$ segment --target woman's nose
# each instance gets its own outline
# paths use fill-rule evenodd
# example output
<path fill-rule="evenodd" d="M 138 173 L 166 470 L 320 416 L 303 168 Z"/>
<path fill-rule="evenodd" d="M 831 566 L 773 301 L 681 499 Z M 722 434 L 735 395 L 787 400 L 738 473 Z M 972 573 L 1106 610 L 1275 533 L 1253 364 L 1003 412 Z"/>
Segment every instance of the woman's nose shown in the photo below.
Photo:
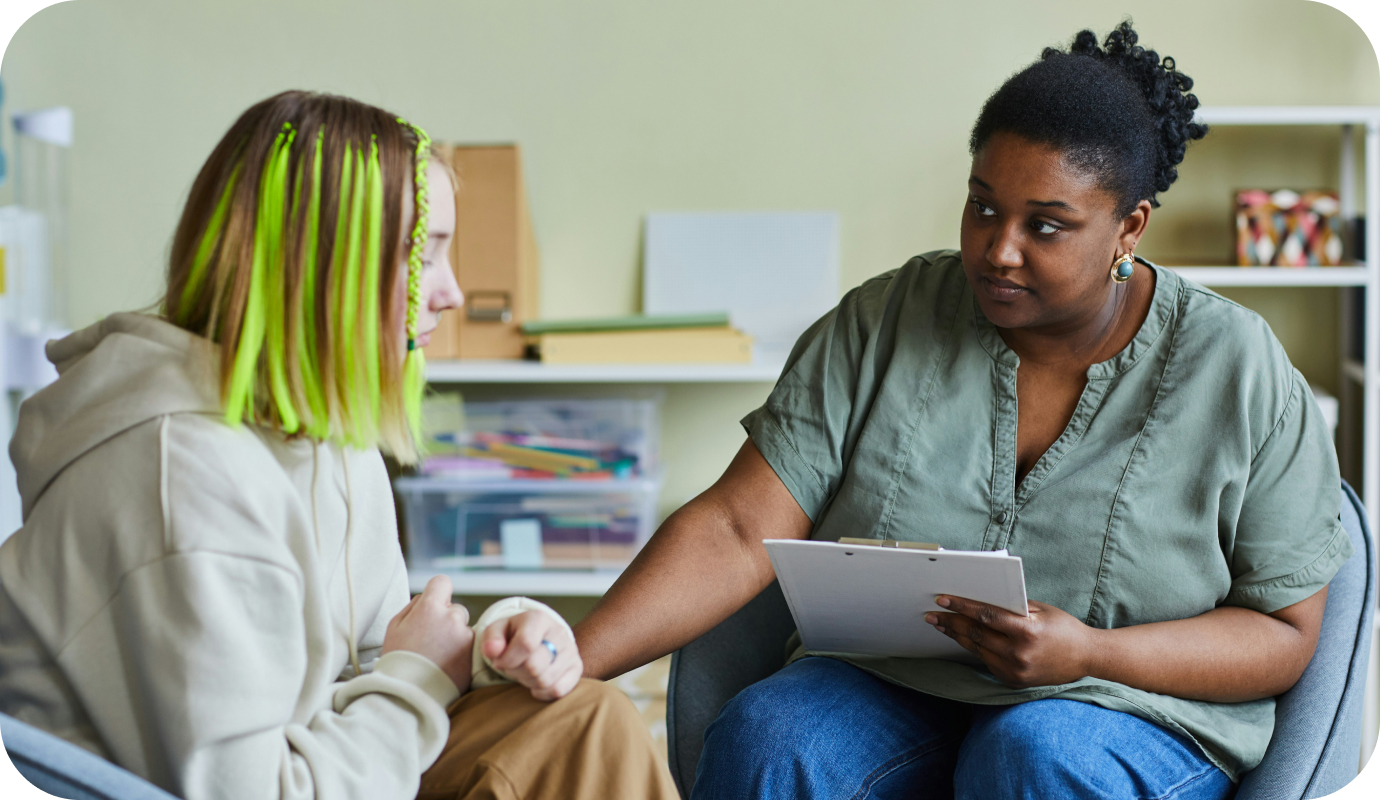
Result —
<path fill-rule="evenodd" d="M 992 265 L 1001 268 L 1013 269 L 1023 266 L 1023 258 L 1020 247 L 1020 233 L 1012 228 L 1015 226 L 1007 225 L 1001 227 L 994 235 L 986 252 L 987 259 Z"/>

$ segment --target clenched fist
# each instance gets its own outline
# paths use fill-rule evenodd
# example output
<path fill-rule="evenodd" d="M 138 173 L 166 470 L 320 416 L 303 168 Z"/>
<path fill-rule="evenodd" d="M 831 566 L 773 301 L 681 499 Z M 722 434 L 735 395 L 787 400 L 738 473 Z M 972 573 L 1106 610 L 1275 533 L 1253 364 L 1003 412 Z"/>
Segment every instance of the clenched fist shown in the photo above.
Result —
<path fill-rule="evenodd" d="M 451 679 L 460 693 L 464 694 L 470 686 L 474 635 L 468 624 L 469 616 L 465 606 L 452 603 L 453 587 L 448 577 L 437 575 L 430 580 L 421 594 L 414 597 L 388 624 L 381 653 L 398 650 L 414 652 L 431 660 Z"/>
<path fill-rule="evenodd" d="M 543 611 L 527 611 L 489 625 L 482 633 L 482 651 L 496 670 L 531 690 L 532 696 L 539 700 L 553 700 L 564 696 L 574 689 L 583 673 L 583 663 L 576 644 L 562 624 Z"/>

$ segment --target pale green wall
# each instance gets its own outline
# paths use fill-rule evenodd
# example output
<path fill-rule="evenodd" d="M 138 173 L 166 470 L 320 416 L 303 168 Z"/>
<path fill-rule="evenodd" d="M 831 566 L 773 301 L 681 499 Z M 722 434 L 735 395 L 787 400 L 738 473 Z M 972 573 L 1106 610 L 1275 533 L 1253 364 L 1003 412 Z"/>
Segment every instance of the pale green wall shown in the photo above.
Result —
<path fill-rule="evenodd" d="M 723 2 L 321 2 L 77 0 L 44 10 L 18 31 L 0 66 L 10 110 L 63 103 L 75 108 L 71 320 L 80 326 L 114 310 L 146 305 L 156 298 L 170 231 L 195 170 L 237 113 L 264 96 L 289 87 L 339 91 L 392 109 L 425 126 L 437 139 L 521 142 L 543 262 L 543 310 L 552 317 L 630 312 L 637 309 L 639 228 L 643 213 L 654 209 L 829 208 L 842 214 L 842 290 L 925 249 L 954 246 L 964 189 L 967 130 L 982 101 L 1007 75 L 1086 25 L 1104 32 L 1133 6 L 1103 2 Z M 1178 59 L 1206 104 L 1380 104 L 1376 56 L 1358 27 L 1330 7 L 1299 0 L 1165 0 L 1134 5 L 1144 42 Z M 1205 143 L 1185 164 L 1183 182 L 1166 196 L 1142 252 L 1153 258 L 1225 257 L 1230 191 L 1244 185 L 1334 184 L 1335 134 L 1271 134 L 1262 139 L 1229 132 Z M 667 510 L 713 481 L 742 439 L 735 420 L 765 397 L 766 386 L 668 388 L 663 448 L 672 469 L 662 507 Z M 1335 383 L 1336 334 L 1333 292 L 1311 292 L 1294 303 L 1259 297 L 1302 369 L 1317 381 Z"/>

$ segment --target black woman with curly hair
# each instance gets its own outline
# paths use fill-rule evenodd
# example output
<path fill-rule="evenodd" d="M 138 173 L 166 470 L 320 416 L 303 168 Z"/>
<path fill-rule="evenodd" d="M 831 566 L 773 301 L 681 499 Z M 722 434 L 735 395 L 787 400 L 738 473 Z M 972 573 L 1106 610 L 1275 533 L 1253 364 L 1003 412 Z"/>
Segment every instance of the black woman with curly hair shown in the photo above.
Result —
<path fill-rule="evenodd" d="M 1204 137 L 1191 80 L 1170 60 L 1140 46 L 1127 21 L 1100 42 L 1090 30 L 1011 77 L 988 99 L 974 127 L 959 249 L 927 253 L 856 288 L 802 336 L 770 398 L 742 421 L 749 437 L 719 482 L 670 517 L 596 610 L 576 629 L 588 674 L 604 678 L 674 650 L 703 634 L 769 585 L 774 576 L 762 539 L 868 537 L 934 542 L 952 550 L 1007 550 L 1023 558 L 1030 603 L 1027 616 L 947 595 L 917 613 L 980 659 L 981 667 L 949 661 L 794 652 L 784 669 L 737 695 L 707 730 L 694 798 L 903 797 L 1015 798 L 1090 797 L 1223 798 L 1262 758 L 1272 733 L 1274 697 L 1294 685 L 1314 653 L 1330 579 L 1352 552 L 1339 523 L 1338 469 L 1329 433 L 1303 379 L 1259 316 L 1133 254 L 1191 141 Z"/>

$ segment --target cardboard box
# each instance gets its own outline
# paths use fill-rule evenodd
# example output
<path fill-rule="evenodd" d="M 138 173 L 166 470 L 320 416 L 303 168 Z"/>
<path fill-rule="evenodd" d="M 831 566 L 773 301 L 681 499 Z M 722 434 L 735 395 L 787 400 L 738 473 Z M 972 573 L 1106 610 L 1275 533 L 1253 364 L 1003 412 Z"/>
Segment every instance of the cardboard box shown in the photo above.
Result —
<path fill-rule="evenodd" d="M 524 346 L 520 325 L 539 316 L 539 259 L 523 183 L 518 145 L 503 145 L 460 145 L 443 147 L 458 177 L 456 232 L 451 250 L 451 262 L 465 299 L 464 308 L 443 314 L 439 325 L 424 352 L 429 360 L 462 358 L 481 359 L 522 358 Z"/>

